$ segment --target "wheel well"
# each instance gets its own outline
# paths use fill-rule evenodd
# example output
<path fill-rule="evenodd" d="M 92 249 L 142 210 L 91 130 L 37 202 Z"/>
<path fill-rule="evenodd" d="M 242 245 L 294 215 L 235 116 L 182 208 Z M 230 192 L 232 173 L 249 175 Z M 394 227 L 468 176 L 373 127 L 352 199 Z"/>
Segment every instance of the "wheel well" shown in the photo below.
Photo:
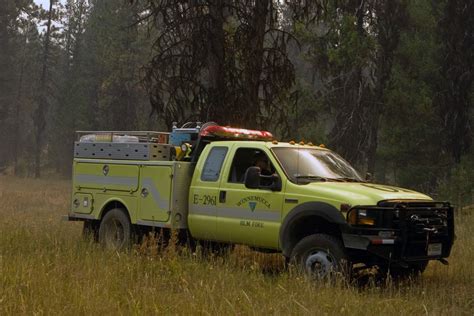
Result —
<path fill-rule="evenodd" d="M 285 241 L 288 244 L 284 247 L 286 253 L 283 254 L 288 257 L 297 243 L 302 239 L 310 235 L 317 233 L 322 233 L 334 236 L 340 238 L 341 234 L 341 230 L 337 224 L 329 222 L 329 221 L 319 216 L 312 215 L 308 216 L 304 216 L 296 219 L 292 222 L 288 228 L 289 232 Z"/>
<path fill-rule="evenodd" d="M 105 215 L 108 212 L 113 209 L 118 208 L 125 210 L 125 214 L 129 217 L 130 220 L 130 214 L 129 216 L 128 211 L 125 205 L 119 201 L 110 201 L 102 208 L 100 219 L 102 219 Z"/>

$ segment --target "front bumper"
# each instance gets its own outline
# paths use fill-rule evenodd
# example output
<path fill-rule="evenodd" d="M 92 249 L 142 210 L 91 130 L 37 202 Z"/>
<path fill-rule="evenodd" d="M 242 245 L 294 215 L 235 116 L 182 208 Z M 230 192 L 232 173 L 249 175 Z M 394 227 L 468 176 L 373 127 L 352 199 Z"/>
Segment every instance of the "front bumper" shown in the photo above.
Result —
<path fill-rule="evenodd" d="M 351 250 L 354 255 L 359 257 L 359 261 L 386 261 L 404 263 L 441 259 L 449 257 L 454 240 L 454 220 L 453 209 L 448 203 L 442 202 L 394 202 L 382 201 L 376 206 L 359 206 L 352 208 L 349 212 L 360 210 L 365 210 L 377 215 L 376 226 L 351 226 L 342 236 L 345 247 Z"/>

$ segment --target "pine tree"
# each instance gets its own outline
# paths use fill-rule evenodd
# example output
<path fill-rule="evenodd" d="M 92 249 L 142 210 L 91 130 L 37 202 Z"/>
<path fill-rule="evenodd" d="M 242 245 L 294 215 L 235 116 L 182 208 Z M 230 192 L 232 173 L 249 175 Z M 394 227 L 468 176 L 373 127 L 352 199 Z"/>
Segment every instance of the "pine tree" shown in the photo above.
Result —
<path fill-rule="evenodd" d="M 207 121 L 216 119 L 222 124 L 231 124 L 245 126 L 252 128 L 278 128 L 283 134 L 288 132 L 288 113 L 291 109 L 288 97 L 294 82 L 294 68 L 287 55 L 287 43 L 293 37 L 281 28 L 280 2 L 268 0 L 256 1 L 241 1 L 219 0 L 198 2 L 193 1 L 167 2 L 145 1 L 150 24 L 158 33 L 154 38 L 154 55 L 147 68 L 145 80 L 153 108 L 164 122 L 168 124 L 175 120 L 182 122 L 189 120 Z"/>

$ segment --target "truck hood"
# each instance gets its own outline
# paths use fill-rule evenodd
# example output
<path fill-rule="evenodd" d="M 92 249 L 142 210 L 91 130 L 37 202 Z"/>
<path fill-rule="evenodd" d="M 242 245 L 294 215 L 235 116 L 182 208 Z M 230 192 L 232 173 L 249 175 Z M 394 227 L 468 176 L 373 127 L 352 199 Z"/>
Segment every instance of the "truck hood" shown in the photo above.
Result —
<path fill-rule="evenodd" d="M 359 205 L 375 205 L 382 200 L 432 200 L 432 198 L 424 194 L 407 189 L 391 186 L 379 184 L 367 183 L 341 182 L 313 182 L 303 186 L 305 193 L 317 197 L 326 197 L 336 202 L 352 204 L 352 206 Z"/>

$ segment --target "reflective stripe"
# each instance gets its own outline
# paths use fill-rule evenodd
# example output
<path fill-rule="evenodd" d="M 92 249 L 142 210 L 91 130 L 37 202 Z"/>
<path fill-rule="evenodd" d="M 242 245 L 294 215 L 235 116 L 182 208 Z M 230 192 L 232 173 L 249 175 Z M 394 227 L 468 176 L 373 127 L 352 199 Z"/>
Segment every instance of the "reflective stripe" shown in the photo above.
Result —
<path fill-rule="evenodd" d="M 280 212 L 275 210 L 263 211 L 256 210 L 252 212 L 251 210 L 243 208 L 231 208 L 229 207 L 225 208 L 210 206 L 204 206 L 201 205 L 192 207 L 191 213 L 202 215 L 210 216 L 214 216 L 226 218 L 245 219 L 267 221 L 280 222 L 281 218 Z"/>
<path fill-rule="evenodd" d="M 132 186 L 136 186 L 137 177 L 130 177 L 108 176 L 101 176 L 82 174 L 77 174 L 75 177 L 75 181 L 81 183 L 87 183 L 99 185 L 115 185 Z M 157 189 L 153 182 L 152 178 L 144 178 L 142 182 L 142 186 L 147 188 L 151 194 L 153 199 L 158 207 L 162 209 L 169 209 L 169 201 L 165 199 L 162 199 Z"/>
<path fill-rule="evenodd" d="M 75 177 L 75 181 L 77 182 L 97 184 L 106 185 L 115 185 L 132 186 L 136 186 L 137 182 L 137 177 L 131 177 L 109 176 L 101 176 L 85 174 L 76 174 Z"/>
<path fill-rule="evenodd" d="M 142 187 L 148 189 L 156 205 L 161 209 L 169 210 L 169 200 L 163 199 L 161 198 L 160 194 L 156 188 L 152 178 L 144 178 L 142 181 Z"/>
<path fill-rule="evenodd" d="M 208 216 L 216 216 L 217 207 L 198 206 L 193 206 L 192 208 L 191 206 L 190 214 L 194 214 Z"/>
<path fill-rule="evenodd" d="M 393 239 L 371 239 L 371 243 L 374 244 L 395 244 L 395 240 Z"/>

